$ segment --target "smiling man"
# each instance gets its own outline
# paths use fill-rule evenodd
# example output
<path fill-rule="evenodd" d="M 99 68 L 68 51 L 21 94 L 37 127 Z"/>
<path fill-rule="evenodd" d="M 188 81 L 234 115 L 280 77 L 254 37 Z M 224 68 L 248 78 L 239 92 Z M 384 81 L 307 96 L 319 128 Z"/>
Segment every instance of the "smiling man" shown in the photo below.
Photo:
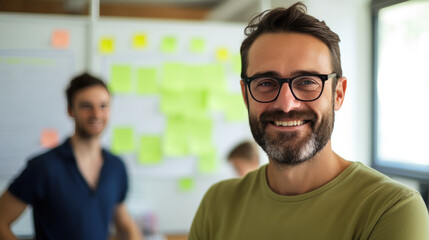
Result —
<path fill-rule="evenodd" d="M 348 81 L 342 74 L 338 35 L 333 32 L 322 22 L 307 14 L 305 5 L 297 3 L 287 9 L 279 8 L 265 12 L 255 17 L 245 29 L 247 37 L 241 45 L 242 71 L 241 90 L 248 109 L 250 128 L 256 141 L 268 155 L 269 163 L 240 179 L 227 180 L 216 184 L 210 188 L 204 197 L 194 219 L 189 236 L 189 240 L 232 239 L 259 239 L 327 239 L 332 240 L 357 239 L 398 240 L 409 239 L 418 240 L 429 239 L 429 225 L 427 209 L 419 193 L 403 186 L 380 173 L 360 163 L 346 160 L 336 154 L 331 147 L 331 136 L 334 125 L 334 112 L 340 109 L 344 100 Z"/>
<path fill-rule="evenodd" d="M 69 138 L 61 145 L 30 160 L 24 170 L 12 183 L 7 190 L 0 198 L 0 239 L 17 239 L 10 230 L 10 226 L 21 214 L 28 204 L 32 205 L 35 235 L 35 239 L 88 240 L 106 240 L 109 236 L 110 223 L 114 223 L 117 228 L 118 234 L 123 235 L 128 239 L 137 240 L 142 238 L 140 231 L 127 211 L 124 202 L 128 186 L 128 181 L 125 166 L 120 159 L 101 147 L 100 137 L 108 122 L 110 110 L 110 95 L 106 86 L 101 80 L 87 74 L 83 74 L 72 79 L 66 91 L 69 116 L 74 119 L 75 127 L 74 135 Z"/>

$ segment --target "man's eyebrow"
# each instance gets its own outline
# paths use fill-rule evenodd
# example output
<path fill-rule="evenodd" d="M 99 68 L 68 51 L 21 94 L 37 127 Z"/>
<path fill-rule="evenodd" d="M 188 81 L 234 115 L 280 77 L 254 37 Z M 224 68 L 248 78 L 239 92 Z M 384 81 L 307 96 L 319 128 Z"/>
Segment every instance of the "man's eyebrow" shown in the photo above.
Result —
<path fill-rule="evenodd" d="M 254 74 L 251 76 L 249 77 L 280 77 L 280 74 L 274 71 L 268 71 L 264 72 L 258 72 Z"/>
<path fill-rule="evenodd" d="M 267 71 L 265 72 L 258 72 L 251 76 L 252 77 L 268 77 L 285 78 L 281 76 L 280 75 L 278 72 L 274 71 Z M 302 75 L 309 75 L 320 74 L 320 73 L 316 71 L 306 70 L 298 70 L 291 73 L 289 77 L 288 75 L 287 78 L 289 78 Z"/>

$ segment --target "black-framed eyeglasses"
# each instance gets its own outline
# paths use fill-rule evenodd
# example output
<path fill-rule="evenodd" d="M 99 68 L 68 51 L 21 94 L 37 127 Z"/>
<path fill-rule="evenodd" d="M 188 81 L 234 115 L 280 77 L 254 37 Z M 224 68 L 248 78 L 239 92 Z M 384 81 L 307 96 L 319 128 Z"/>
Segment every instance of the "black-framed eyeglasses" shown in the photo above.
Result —
<path fill-rule="evenodd" d="M 293 95 L 297 100 L 307 102 L 314 101 L 318 99 L 321 95 L 323 91 L 325 82 L 326 81 L 331 78 L 336 77 L 337 73 L 333 73 L 329 74 L 309 74 L 297 76 L 290 78 L 280 78 L 268 76 L 262 76 L 246 77 L 242 80 L 247 84 L 249 90 L 252 97 L 255 101 L 263 103 L 267 103 L 275 101 L 278 97 L 282 87 L 284 83 L 288 83 L 290 89 Z"/>

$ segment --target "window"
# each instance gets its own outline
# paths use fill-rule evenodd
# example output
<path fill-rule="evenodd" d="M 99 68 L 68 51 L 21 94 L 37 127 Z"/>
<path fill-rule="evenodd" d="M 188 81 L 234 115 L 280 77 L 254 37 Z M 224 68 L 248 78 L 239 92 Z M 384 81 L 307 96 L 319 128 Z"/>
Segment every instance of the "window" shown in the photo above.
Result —
<path fill-rule="evenodd" d="M 374 22 L 373 29 L 374 64 L 373 125 L 373 167 L 385 173 L 413 178 L 418 180 L 422 183 L 429 183 L 429 1 L 393 1 L 372 1 L 373 18 Z"/>

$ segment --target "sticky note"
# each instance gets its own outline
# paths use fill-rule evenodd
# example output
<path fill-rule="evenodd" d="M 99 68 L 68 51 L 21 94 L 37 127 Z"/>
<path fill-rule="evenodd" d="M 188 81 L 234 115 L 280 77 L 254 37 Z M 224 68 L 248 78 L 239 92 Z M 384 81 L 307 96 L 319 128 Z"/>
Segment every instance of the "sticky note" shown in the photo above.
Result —
<path fill-rule="evenodd" d="M 195 187 L 195 180 L 191 178 L 187 177 L 183 177 L 178 180 L 178 186 L 179 190 L 186 192 L 193 190 Z"/>
<path fill-rule="evenodd" d="M 217 171 L 219 167 L 216 158 L 216 154 L 214 148 L 214 146 L 212 149 L 206 152 L 199 155 L 198 165 L 198 169 L 200 173 L 205 173 L 205 174 L 209 173 L 213 173 Z"/>
<path fill-rule="evenodd" d="M 140 94 L 153 94 L 158 92 L 157 77 L 157 72 L 156 68 L 146 67 L 141 67 L 137 69 L 137 92 Z"/>
<path fill-rule="evenodd" d="M 167 36 L 162 39 L 161 46 L 161 51 L 164 53 L 173 53 L 177 51 L 177 38 L 172 36 Z"/>
<path fill-rule="evenodd" d="M 186 76 L 185 73 L 184 69 L 186 68 L 184 64 L 177 62 L 167 62 L 162 65 L 162 80 L 161 84 L 163 89 L 176 91 L 185 89 Z"/>
<path fill-rule="evenodd" d="M 52 148 L 58 146 L 59 142 L 59 137 L 58 133 L 56 129 L 43 129 L 41 133 L 40 139 L 40 143 L 43 148 Z"/>
<path fill-rule="evenodd" d="M 99 52 L 102 54 L 110 54 L 114 52 L 115 46 L 115 42 L 113 38 L 111 37 L 104 37 L 100 39 L 99 46 Z"/>
<path fill-rule="evenodd" d="M 233 72 L 237 74 L 241 74 L 241 55 L 239 54 L 237 54 L 232 57 L 232 66 Z"/>
<path fill-rule="evenodd" d="M 132 80 L 131 76 L 132 72 L 132 67 L 129 65 L 113 65 L 110 70 L 110 80 L 108 84 L 110 90 L 114 93 L 130 93 L 132 88 L 131 83 L 132 85 Z"/>
<path fill-rule="evenodd" d="M 220 48 L 216 50 L 216 60 L 219 61 L 224 62 L 228 60 L 229 58 L 229 53 L 228 49 L 224 48 Z"/>
<path fill-rule="evenodd" d="M 202 118 L 187 119 L 188 123 L 187 140 L 188 144 L 189 152 L 196 155 L 209 152 L 213 149 L 213 122 L 211 118 L 207 117 L 200 117 Z"/>
<path fill-rule="evenodd" d="M 167 122 L 166 131 L 164 137 L 164 142 L 163 151 L 166 156 L 184 156 L 188 154 L 188 145 L 186 139 L 187 132 L 188 128 L 186 121 L 181 117 L 173 116 L 169 116 Z"/>
<path fill-rule="evenodd" d="M 115 127 L 113 130 L 112 139 L 112 143 L 111 147 L 113 152 L 118 154 L 121 153 L 125 153 L 132 152 L 134 149 L 134 132 L 132 127 Z"/>
<path fill-rule="evenodd" d="M 248 117 L 248 113 L 243 99 L 242 94 L 230 94 L 224 99 L 228 99 L 228 100 L 224 102 L 224 106 L 226 119 L 228 121 L 247 121 Z"/>
<path fill-rule="evenodd" d="M 145 48 L 147 45 L 147 36 L 144 34 L 136 34 L 133 36 L 133 40 L 132 43 L 133 48 L 140 49 Z"/>
<path fill-rule="evenodd" d="M 70 35 L 68 30 L 60 29 L 55 29 L 52 34 L 52 36 L 51 43 L 53 48 L 66 49 L 69 47 L 70 43 Z"/>
<path fill-rule="evenodd" d="M 152 136 L 148 135 L 146 136 L 142 136 L 140 140 L 140 146 L 138 158 L 138 162 L 145 165 L 152 164 L 157 164 L 161 162 L 162 151 L 161 150 L 161 138 L 158 136 Z"/>
<path fill-rule="evenodd" d="M 205 48 L 205 43 L 204 39 L 200 38 L 192 38 L 190 42 L 190 51 L 193 53 L 200 53 L 204 52 Z"/>

